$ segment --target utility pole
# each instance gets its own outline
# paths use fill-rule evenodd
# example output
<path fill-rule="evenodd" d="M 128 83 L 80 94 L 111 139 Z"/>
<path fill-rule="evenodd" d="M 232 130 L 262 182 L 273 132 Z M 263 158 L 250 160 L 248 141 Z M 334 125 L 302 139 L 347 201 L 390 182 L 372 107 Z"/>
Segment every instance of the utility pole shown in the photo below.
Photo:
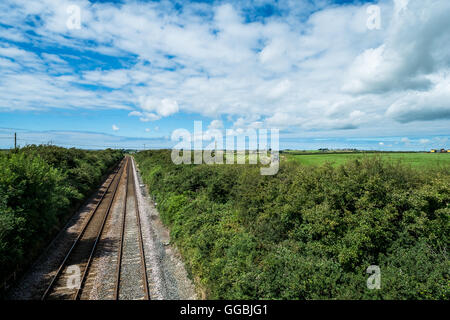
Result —
<path fill-rule="evenodd" d="M 14 149 L 17 149 L 17 134 L 15 131 L 14 136 Z"/>

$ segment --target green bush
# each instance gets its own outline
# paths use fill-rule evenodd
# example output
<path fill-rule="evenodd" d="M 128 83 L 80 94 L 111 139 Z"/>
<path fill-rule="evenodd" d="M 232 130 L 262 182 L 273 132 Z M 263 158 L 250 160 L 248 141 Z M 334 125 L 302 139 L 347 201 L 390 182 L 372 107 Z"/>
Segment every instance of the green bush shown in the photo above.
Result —
<path fill-rule="evenodd" d="M 293 162 L 282 163 L 276 176 L 261 176 L 257 166 L 243 165 L 175 165 L 171 162 L 170 151 L 142 151 L 135 156 L 144 179 L 157 203 L 163 221 L 171 229 L 171 239 L 176 243 L 185 259 L 188 271 L 210 298 L 219 299 L 449 299 L 449 261 L 448 257 L 450 226 L 450 170 L 446 168 L 430 171 L 420 171 L 396 162 L 385 161 L 378 157 L 367 157 L 361 160 L 352 160 L 338 167 L 328 165 L 305 167 Z M 369 275 L 365 271 L 369 265 L 378 265 L 381 270 L 381 290 L 369 290 L 365 284 Z"/>
<path fill-rule="evenodd" d="M 41 252 L 43 248 L 70 216 L 101 181 L 103 175 L 123 157 L 122 152 L 110 150 L 100 151 L 88 151 L 73 149 L 68 149 L 52 146 L 36 146 L 32 145 L 19 150 L 0 154 L 0 280 L 17 270 L 24 269 Z"/>

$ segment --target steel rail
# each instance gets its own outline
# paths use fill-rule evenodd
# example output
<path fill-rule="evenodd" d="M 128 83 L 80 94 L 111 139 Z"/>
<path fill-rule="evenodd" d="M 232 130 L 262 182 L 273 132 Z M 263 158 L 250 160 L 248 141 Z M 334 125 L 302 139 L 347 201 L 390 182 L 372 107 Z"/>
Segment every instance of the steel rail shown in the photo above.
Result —
<path fill-rule="evenodd" d="M 127 178 L 125 190 L 125 198 L 123 206 L 122 215 L 122 221 L 120 237 L 120 244 L 118 252 L 117 263 L 115 279 L 114 300 L 118 300 L 119 298 L 120 283 L 120 279 L 122 260 L 123 247 L 125 228 L 127 207 L 128 185 L 129 173 L 129 169 L 127 169 Z"/>
<path fill-rule="evenodd" d="M 48 296 L 57 280 L 60 276 L 63 269 L 67 261 L 74 249 L 78 244 L 85 232 L 92 219 L 103 200 L 106 194 L 110 188 L 113 182 L 120 171 L 124 160 L 122 160 L 118 167 L 116 172 L 109 183 L 106 189 L 102 194 L 99 200 L 93 209 L 92 209 L 88 219 L 84 225 L 81 231 L 75 240 L 71 247 L 66 254 L 64 259 L 60 265 L 56 273 L 53 277 L 50 283 L 44 293 L 41 297 L 41 300 L 45 300 Z"/>
<path fill-rule="evenodd" d="M 132 179 L 133 185 L 132 187 L 134 191 L 134 197 L 135 209 L 137 221 L 139 237 L 140 256 L 142 269 L 143 283 L 145 295 L 145 300 L 150 300 L 150 298 L 148 286 L 147 269 L 146 270 L 145 254 L 143 244 L 143 240 L 142 233 L 141 229 L 140 216 L 136 186 L 136 182 L 134 176 L 134 171 L 133 173 L 133 177 Z M 133 160 L 131 160 L 131 169 L 133 164 Z"/>
<path fill-rule="evenodd" d="M 122 262 L 124 237 L 126 220 L 127 206 L 128 187 L 131 182 L 132 187 L 135 207 L 136 219 L 138 231 L 138 239 L 141 264 L 142 275 L 143 279 L 144 297 L 145 300 L 150 300 L 148 285 L 148 281 L 146 268 L 145 255 L 143 246 L 143 242 L 140 219 L 139 211 L 136 193 L 134 176 L 132 164 L 132 159 L 127 169 L 127 181 L 126 194 L 125 199 L 121 233 L 120 240 L 120 245 L 118 255 L 116 273 L 116 283 L 114 295 L 114 300 L 119 300 L 120 290 L 120 279 Z"/>
<path fill-rule="evenodd" d="M 118 189 L 124 172 L 126 170 L 122 170 L 122 172 L 119 177 L 118 182 L 114 189 L 113 194 L 110 201 L 109 200 L 108 206 L 106 211 L 100 228 L 97 234 L 96 239 L 90 253 L 88 260 L 84 269 L 83 274 L 80 281 L 80 285 L 75 294 L 73 298 L 74 300 L 78 300 L 83 289 L 83 286 L 95 253 L 96 248 L 101 236 L 108 217 Z M 127 168 L 129 159 L 127 159 L 125 164 L 125 168 Z"/>

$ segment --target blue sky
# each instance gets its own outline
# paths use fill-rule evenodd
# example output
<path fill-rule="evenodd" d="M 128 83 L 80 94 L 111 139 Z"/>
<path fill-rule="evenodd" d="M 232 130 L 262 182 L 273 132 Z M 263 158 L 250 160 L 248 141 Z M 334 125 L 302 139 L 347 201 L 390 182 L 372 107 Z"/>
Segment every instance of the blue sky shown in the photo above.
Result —
<path fill-rule="evenodd" d="M 14 131 L 18 133 L 19 144 L 52 142 L 63 146 L 152 148 L 171 147 L 177 142 L 170 140 L 173 132 L 183 127 L 192 132 L 194 121 L 202 121 L 204 131 L 229 129 L 235 134 L 245 133 L 247 129 L 280 129 L 280 148 L 316 149 L 321 147 L 390 150 L 424 150 L 450 146 L 450 43 L 448 39 L 450 3 L 444 0 L 316 1 L 299 0 L 293 1 L 167 1 L 3 0 L 0 6 L 0 148 L 12 147 Z M 371 4 L 380 9 L 379 26 L 370 28 L 368 24 L 374 18 Z M 77 28 L 78 8 L 80 24 Z"/>

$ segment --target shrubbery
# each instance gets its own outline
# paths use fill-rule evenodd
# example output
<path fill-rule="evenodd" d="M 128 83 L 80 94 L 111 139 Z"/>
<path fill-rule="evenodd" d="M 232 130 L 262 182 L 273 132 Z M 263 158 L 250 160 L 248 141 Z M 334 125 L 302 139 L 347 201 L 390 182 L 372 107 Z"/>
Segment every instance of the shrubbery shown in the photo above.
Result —
<path fill-rule="evenodd" d="M 170 227 L 172 240 L 178 245 L 185 259 L 188 270 L 209 298 L 238 299 L 450 299 L 450 261 L 448 257 L 450 226 L 450 168 L 424 172 L 410 168 L 403 164 L 384 161 L 377 157 L 351 161 L 339 167 L 328 166 L 304 167 L 296 163 L 282 163 L 276 176 L 261 176 L 258 167 L 246 165 L 173 165 L 169 151 L 146 151 L 135 155 L 143 177 L 156 201 L 164 223 Z M 366 286 L 367 275 L 366 270 L 369 265 L 379 265 L 381 270 L 381 290 L 368 290 Z"/>
<path fill-rule="evenodd" d="M 91 151 L 68 149 L 52 146 L 29 146 L 19 150 L 0 154 L 0 280 L 8 275 L 19 267 L 25 266 L 36 257 L 49 240 L 101 181 L 104 174 L 123 157 L 122 152 L 113 150 Z"/>

